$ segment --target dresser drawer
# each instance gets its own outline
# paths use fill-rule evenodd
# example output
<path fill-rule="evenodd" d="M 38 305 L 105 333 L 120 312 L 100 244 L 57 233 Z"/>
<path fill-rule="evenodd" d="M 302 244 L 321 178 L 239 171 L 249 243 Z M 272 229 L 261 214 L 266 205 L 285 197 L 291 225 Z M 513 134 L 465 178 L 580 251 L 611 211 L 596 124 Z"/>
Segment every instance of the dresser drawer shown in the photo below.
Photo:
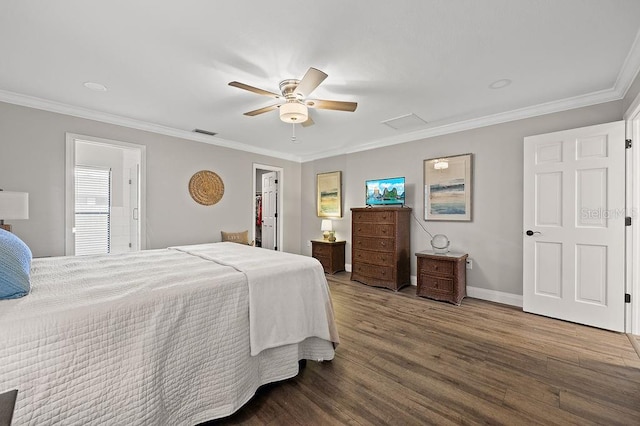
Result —
<path fill-rule="evenodd" d="M 354 228 L 353 232 L 357 233 L 357 235 L 363 236 L 390 237 L 394 236 L 395 227 L 391 224 L 364 223 L 358 223 L 354 224 Z"/>
<path fill-rule="evenodd" d="M 424 261 L 424 259 L 419 259 L 419 264 L 418 268 L 420 273 L 439 275 L 452 276 L 454 273 L 455 263 L 445 260 L 434 260 Z"/>
<path fill-rule="evenodd" d="M 372 250 L 377 251 L 394 252 L 395 250 L 395 240 L 391 238 L 370 237 L 366 237 L 354 236 L 352 242 L 354 250 L 359 249 Z"/>
<path fill-rule="evenodd" d="M 331 259 L 330 255 L 328 254 L 323 254 L 313 253 L 312 256 L 314 258 L 324 265 L 328 265 L 330 263 Z"/>
<path fill-rule="evenodd" d="M 331 252 L 331 248 L 329 245 L 323 244 L 313 244 L 312 249 L 312 255 L 313 257 L 324 256 L 329 256 Z"/>
<path fill-rule="evenodd" d="M 386 266 L 394 266 L 394 255 L 391 253 L 364 250 L 354 249 L 353 252 L 353 257 L 352 261 L 359 263 L 366 263 L 375 265 Z"/>
<path fill-rule="evenodd" d="M 371 211 L 359 212 L 354 212 L 352 216 L 353 223 L 384 223 L 395 224 L 395 216 L 394 212 L 388 211 L 376 211 L 372 207 Z"/>
<path fill-rule="evenodd" d="M 451 298 L 454 294 L 454 279 L 441 277 L 425 274 L 420 274 L 420 284 L 417 289 L 417 294 L 420 296 L 424 296 L 436 298 Z"/>
<path fill-rule="evenodd" d="M 359 263 L 353 265 L 353 269 L 352 272 L 361 276 L 373 278 L 382 282 L 387 282 L 394 279 L 394 268 L 389 266 L 389 267 L 367 264 Z"/>

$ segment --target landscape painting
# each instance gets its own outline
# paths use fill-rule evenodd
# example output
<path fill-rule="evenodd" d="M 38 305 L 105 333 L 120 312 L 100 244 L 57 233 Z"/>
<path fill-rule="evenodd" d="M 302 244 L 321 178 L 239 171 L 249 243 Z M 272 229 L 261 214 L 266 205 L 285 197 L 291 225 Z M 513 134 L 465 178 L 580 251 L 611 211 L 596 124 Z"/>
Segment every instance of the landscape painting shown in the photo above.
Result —
<path fill-rule="evenodd" d="M 317 217 L 339 218 L 342 217 L 341 185 L 341 174 L 340 170 L 335 172 L 323 173 L 317 175 Z"/>
<path fill-rule="evenodd" d="M 424 220 L 471 221 L 472 154 L 461 155 L 424 160 Z"/>

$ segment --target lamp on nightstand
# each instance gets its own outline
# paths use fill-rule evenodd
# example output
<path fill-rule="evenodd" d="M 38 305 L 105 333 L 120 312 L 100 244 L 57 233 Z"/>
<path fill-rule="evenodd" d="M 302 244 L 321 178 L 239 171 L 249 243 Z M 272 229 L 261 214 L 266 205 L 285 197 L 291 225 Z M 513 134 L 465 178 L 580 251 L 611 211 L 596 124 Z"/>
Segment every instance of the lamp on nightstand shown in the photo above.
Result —
<path fill-rule="evenodd" d="M 323 236 L 325 241 L 335 242 L 336 240 L 332 225 L 332 221 L 330 220 L 324 219 L 326 220 L 322 220 L 321 229 L 322 232 L 323 230 Z"/>
<path fill-rule="evenodd" d="M 11 225 L 4 224 L 4 220 L 13 220 L 28 219 L 28 193 L 24 192 L 18 192 L 4 191 L 0 189 L 0 228 L 5 230 L 11 232 Z"/>

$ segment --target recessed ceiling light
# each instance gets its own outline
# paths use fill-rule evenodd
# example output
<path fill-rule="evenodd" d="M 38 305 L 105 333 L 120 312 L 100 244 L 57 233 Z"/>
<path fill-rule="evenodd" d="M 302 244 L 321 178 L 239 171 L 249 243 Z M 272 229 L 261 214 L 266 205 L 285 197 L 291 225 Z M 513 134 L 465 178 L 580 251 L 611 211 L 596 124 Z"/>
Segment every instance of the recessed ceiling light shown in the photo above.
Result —
<path fill-rule="evenodd" d="M 488 86 L 489 88 L 494 89 L 500 89 L 509 86 L 512 82 L 512 80 L 508 79 L 502 79 L 495 81 Z"/>
<path fill-rule="evenodd" d="M 104 92 L 108 90 L 107 89 L 103 84 L 95 82 L 86 82 L 82 84 L 87 88 L 94 91 L 100 91 Z"/>

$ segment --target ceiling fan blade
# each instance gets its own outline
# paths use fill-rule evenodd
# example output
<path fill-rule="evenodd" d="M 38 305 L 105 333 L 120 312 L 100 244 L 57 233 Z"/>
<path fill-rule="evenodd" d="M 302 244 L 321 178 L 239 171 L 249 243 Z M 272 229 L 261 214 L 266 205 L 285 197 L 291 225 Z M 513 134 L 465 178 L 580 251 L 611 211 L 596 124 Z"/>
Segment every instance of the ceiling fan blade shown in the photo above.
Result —
<path fill-rule="evenodd" d="M 356 110 L 358 104 L 355 102 L 335 101 L 329 100 L 306 100 L 304 104 L 311 108 L 322 109 L 336 110 L 343 111 L 352 112 Z"/>
<path fill-rule="evenodd" d="M 272 105 L 244 113 L 244 115 L 249 116 L 254 116 L 274 110 L 278 108 L 281 104 L 274 104 Z"/>
<path fill-rule="evenodd" d="M 308 127 L 311 126 L 315 124 L 310 115 L 309 115 L 307 120 L 301 124 L 303 128 L 304 127 Z"/>
<path fill-rule="evenodd" d="M 235 81 L 231 81 L 233 82 L 227 83 L 231 86 L 246 90 L 257 94 L 272 97 L 277 99 L 281 98 L 281 95 L 258 88 L 242 83 Z"/>
<path fill-rule="evenodd" d="M 295 92 L 303 97 L 308 96 L 312 92 L 327 78 L 327 74 L 317 69 L 310 67 L 296 88 Z"/>

